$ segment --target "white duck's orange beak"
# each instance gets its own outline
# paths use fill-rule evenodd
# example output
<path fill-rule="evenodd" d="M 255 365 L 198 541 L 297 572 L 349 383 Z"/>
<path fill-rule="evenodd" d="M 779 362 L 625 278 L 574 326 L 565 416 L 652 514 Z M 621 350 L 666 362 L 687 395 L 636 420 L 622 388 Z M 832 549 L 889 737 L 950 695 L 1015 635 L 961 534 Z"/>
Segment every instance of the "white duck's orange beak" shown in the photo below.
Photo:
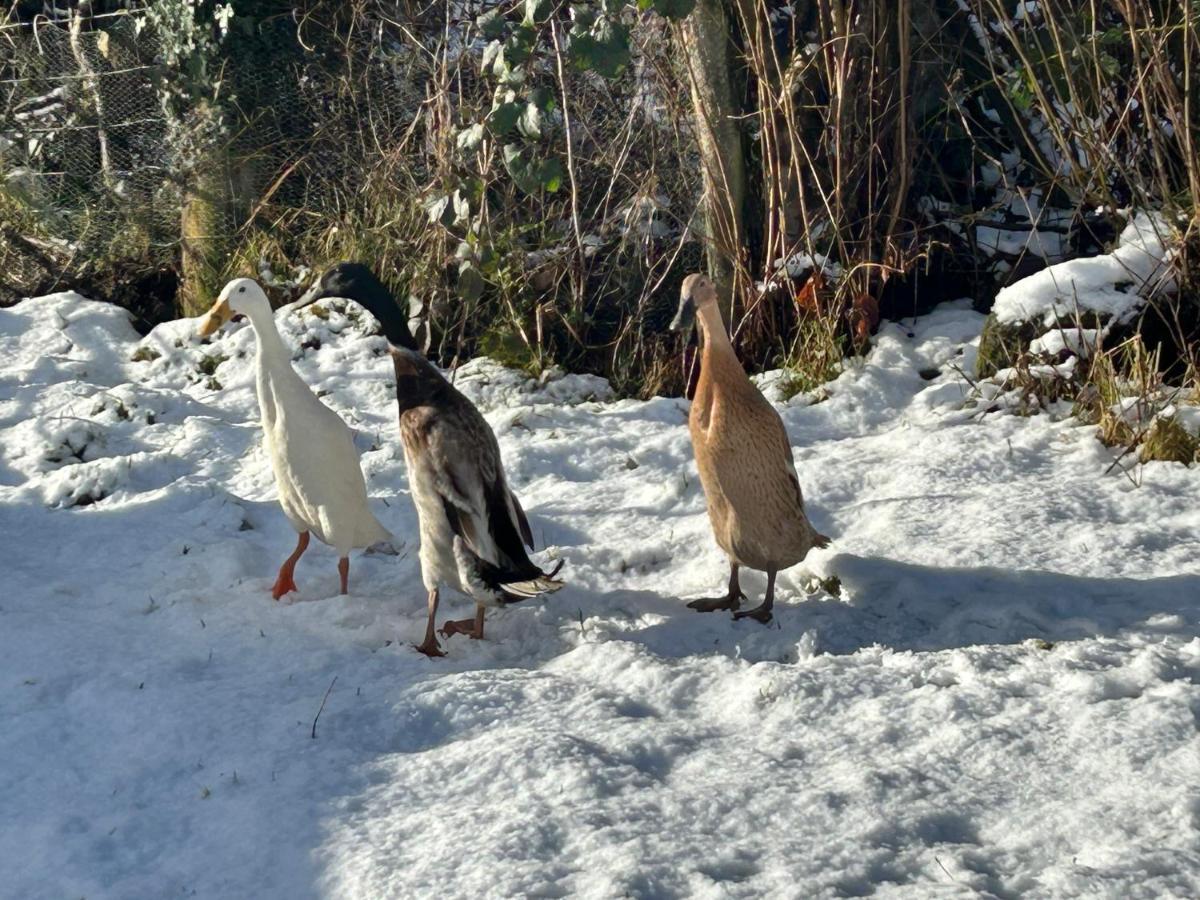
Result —
<path fill-rule="evenodd" d="M 198 327 L 197 332 L 199 336 L 204 337 L 211 335 L 234 317 L 227 299 L 219 299 L 206 314 Z"/>

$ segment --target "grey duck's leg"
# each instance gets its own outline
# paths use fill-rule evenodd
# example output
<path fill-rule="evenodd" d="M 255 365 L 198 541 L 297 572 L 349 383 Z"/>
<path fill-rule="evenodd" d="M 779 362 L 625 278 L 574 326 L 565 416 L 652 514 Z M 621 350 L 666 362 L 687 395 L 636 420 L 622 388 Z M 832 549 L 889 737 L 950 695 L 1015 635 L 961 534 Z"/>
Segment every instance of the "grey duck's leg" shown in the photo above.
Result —
<path fill-rule="evenodd" d="M 727 594 L 722 597 L 699 599 L 690 602 L 686 605 L 693 610 L 703 612 L 710 612 L 720 610 L 739 610 L 742 600 L 746 599 L 739 586 L 739 565 L 731 562 L 731 571 Z"/>
<path fill-rule="evenodd" d="M 475 617 L 461 620 L 447 620 L 439 631 L 442 636 L 447 637 L 457 634 L 464 634 L 475 640 L 481 640 L 484 636 L 484 629 L 485 607 L 481 604 L 477 604 L 477 609 Z"/>
<path fill-rule="evenodd" d="M 763 624 L 769 624 L 772 619 L 773 599 L 776 575 L 776 570 L 768 570 L 768 580 L 766 592 L 763 603 L 759 606 L 745 611 L 738 611 L 734 613 L 734 619 L 751 618 Z"/>
<path fill-rule="evenodd" d="M 436 588 L 428 594 L 428 616 L 426 633 L 424 640 L 420 645 L 416 645 L 416 649 L 427 656 L 434 657 L 444 656 L 445 652 L 441 650 L 435 634 L 435 617 L 439 600 L 438 589 Z"/>

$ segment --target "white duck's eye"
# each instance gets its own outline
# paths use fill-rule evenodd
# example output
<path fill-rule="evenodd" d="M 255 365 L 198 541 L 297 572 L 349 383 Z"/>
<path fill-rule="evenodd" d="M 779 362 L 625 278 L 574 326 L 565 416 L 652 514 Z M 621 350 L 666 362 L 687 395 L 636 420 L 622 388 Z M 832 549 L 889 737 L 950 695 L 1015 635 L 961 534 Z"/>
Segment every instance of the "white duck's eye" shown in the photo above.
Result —
<path fill-rule="evenodd" d="M 240 286 L 238 290 L 239 293 L 244 293 L 246 289 L 245 288 L 244 286 Z"/>

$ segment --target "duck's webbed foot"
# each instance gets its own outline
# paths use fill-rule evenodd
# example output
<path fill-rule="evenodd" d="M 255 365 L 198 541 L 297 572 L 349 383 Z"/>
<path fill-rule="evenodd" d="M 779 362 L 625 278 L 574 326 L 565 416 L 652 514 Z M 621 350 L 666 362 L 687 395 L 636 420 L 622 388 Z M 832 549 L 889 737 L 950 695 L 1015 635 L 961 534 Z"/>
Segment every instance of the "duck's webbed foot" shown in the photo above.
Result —
<path fill-rule="evenodd" d="M 420 644 L 413 644 L 414 648 L 419 652 L 429 657 L 435 658 L 439 657 L 443 657 L 447 654 L 441 648 L 436 638 L 431 635 L 427 635 L 424 641 Z"/>
<path fill-rule="evenodd" d="M 438 592 L 436 588 L 429 592 L 428 599 L 428 614 L 427 625 L 424 639 L 422 643 L 414 646 L 417 651 L 429 657 L 435 658 L 445 656 L 445 652 L 441 649 L 436 637 L 434 623 L 439 600 Z"/>
<path fill-rule="evenodd" d="M 290 592 L 298 591 L 292 572 L 281 570 L 272 588 L 272 596 L 274 600 L 279 600 L 285 595 Z"/>
<path fill-rule="evenodd" d="M 738 620 L 746 618 L 753 619 L 765 625 L 770 623 L 773 618 L 772 608 L 765 603 L 748 610 L 734 612 L 734 619 Z"/>
<path fill-rule="evenodd" d="M 700 612 L 711 612 L 725 610 L 739 610 L 742 601 L 746 599 L 745 595 L 740 593 L 713 598 L 703 598 L 688 602 L 687 607 Z"/>
<path fill-rule="evenodd" d="M 485 608 L 481 605 L 477 605 L 477 612 L 474 618 L 458 620 L 447 620 L 438 631 L 442 636 L 447 637 L 457 634 L 463 634 L 474 640 L 481 640 L 484 636 L 484 624 Z"/>
<path fill-rule="evenodd" d="M 294 580 L 294 571 L 296 564 L 307 548 L 309 541 L 309 532 L 305 531 L 299 534 L 297 545 L 293 552 L 281 566 L 275 583 L 272 588 L 272 598 L 278 600 L 287 593 L 298 590 Z"/>
<path fill-rule="evenodd" d="M 738 576 L 739 566 L 731 563 L 731 572 L 727 594 L 722 597 L 697 599 L 689 602 L 687 606 L 694 610 L 702 612 L 711 612 L 721 610 L 738 610 L 746 598 L 740 589 Z"/>
<path fill-rule="evenodd" d="M 773 597 L 776 574 L 775 570 L 768 570 L 768 581 L 763 603 L 753 609 L 734 612 L 734 620 L 749 618 L 765 625 L 771 623 L 773 616 Z"/>

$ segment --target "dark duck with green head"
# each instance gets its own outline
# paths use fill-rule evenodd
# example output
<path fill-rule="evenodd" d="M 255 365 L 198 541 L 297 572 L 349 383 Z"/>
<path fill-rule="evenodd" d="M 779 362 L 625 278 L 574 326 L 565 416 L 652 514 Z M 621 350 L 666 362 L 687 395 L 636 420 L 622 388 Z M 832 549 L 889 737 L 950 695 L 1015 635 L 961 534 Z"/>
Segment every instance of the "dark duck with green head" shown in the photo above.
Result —
<path fill-rule="evenodd" d="M 429 656 L 443 656 L 434 628 L 440 588 L 448 585 L 475 600 L 477 607 L 475 618 L 445 622 L 441 635 L 465 634 L 478 640 L 483 637 L 486 607 L 506 605 L 558 590 L 563 584 L 554 578 L 561 564 L 547 573 L 530 559 L 526 549 L 534 549 L 530 527 L 518 499 L 508 487 L 496 437 L 479 411 L 418 351 L 405 316 L 388 290 L 365 264 L 344 262 L 333 265 L 297 303 L 297 308 L 324 298 L 343 298 L 360 304 L 379 320 L 388 341 L 396 375 L 399 422 L 411 489 L 419 519 L 421 564 L 429 611 L 425 640 L 416 648 Z"/>

